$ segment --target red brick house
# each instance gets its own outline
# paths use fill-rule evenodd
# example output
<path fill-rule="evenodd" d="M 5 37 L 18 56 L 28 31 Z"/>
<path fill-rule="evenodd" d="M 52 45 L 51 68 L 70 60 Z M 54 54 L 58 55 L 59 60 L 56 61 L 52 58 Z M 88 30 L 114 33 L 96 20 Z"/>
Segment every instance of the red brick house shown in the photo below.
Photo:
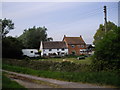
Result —
<path fill-rule="evenodd" d="M 66 37 L 65 34 L 63 40 L 66 44 L 68 49 L 68 54 L 76 55 L 80 55 L 87 54 L 86 49 L 86 44 L 83 39 L 81 35 L 79 36 L 81 37 Z"/>

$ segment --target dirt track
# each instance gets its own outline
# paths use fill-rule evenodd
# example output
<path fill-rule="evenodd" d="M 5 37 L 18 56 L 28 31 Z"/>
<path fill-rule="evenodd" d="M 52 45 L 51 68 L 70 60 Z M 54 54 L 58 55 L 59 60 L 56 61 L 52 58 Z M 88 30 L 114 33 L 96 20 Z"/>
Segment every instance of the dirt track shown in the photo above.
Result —
<path fill-rule="evenodd" d="M 113 88 L 109 86 L 100 86 L 92 84 L 87 84 L 72 82 L 62 81 L 48 78 L 44 78 L 30 75 L 17 73 L 16 72 L 12 72 L 3 70 L 3 71 L 8 73 L 8 75 L 7 76 L 12 79 L 16 81 L 20 84 L 27 88 Z"/>

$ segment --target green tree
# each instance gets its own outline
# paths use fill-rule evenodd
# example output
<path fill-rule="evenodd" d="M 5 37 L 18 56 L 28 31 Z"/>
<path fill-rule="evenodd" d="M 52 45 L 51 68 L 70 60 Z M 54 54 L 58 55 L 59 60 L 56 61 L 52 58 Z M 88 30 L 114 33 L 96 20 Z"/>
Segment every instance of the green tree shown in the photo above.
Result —
<path fill-rule="evenodd" d="M 5 58 L 20 58 L 22 55 L 22 47 L 23 47 L 21 42 L 17 40 L 18 39 L 10 36 L 7 37 L 3 38 L 2 43 L 2 47 L 3 45 L 2 50 L 2 57 Z"/>
<path fill-rule="evenodd" d="M 99 28 L 96 33 L 95 32 L 93 44 L 96 44 L 99 40 L 103 39 L 103 38 L 105 34 L 105 29 L 104 25 L 100 24 Z M 107 28 L 107 32 L 106 33 L 111 30 L 115 29 L 117 27 L 114 23 L 109 21 L 109 23 L 108 21 L 106 26 Z"/>
<path fill-rule="evenodd" d="M 35 26 L 32 28 L 27 29 L 29 30 L 25 29 L 23 33 L 20 37 L 17 38 L 23 43 L 25 49 L 26 48 L 34 48 L 38 49 L 40 45 L 40 41 L 45 41 L 52 40 L 52 38 L 47 38 L 47 31 L 46 33 L 47 29 L 48 28 L 42 27 L 38 27 L 36 28 Z"/>
<path fill-rule="evenodd" d="M 6 19 L 6 18 L 2 20 L 2 19 L 0 19 L 0 26 L 2 26 L 2 31 L 1 31 L 2 37 L 4 38 L 6 36 L 6 34 L 8 34 L 10 30 L 14 29 L 14 23 L 12 22 L 12 20 L 9 19 Z M 1 25 L 2 24 L 2 25 Z"/>
<path fill-rule="evenodd" d="M 115 28 L 114 26 L 114 29 L 107 32 L 106 35 L 103 36 L 103 39 L 99 40 L 96 44 L 95 50 L 93 64 L 94 62 L 94 67 L 97 68 L 99 69 L 97 70 L 103 70 L 107 68 L 108 69 L 114 69 L 114 68 L 118 70 L 120 70 L 120 63 L 119 65 L 120 61 L 120 48 L 119 50 L 120 46 L 120 27 L 116 28 L 118 27 Z"/>

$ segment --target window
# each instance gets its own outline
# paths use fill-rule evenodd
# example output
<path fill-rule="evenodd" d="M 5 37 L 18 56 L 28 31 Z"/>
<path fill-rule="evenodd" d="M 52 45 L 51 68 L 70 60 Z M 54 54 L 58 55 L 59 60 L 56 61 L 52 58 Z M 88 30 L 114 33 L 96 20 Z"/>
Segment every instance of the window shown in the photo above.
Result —
<path fill-rule="evenodd" d="M 40 54 L 37 52 L 35 52 L 35 54 Z"/>
<path fill-rule="evenodd" d="M 33 51 L 30 52 L 33 53 Z"/>
<path fill-rule="evenodd" d="M 52 49 L 49 49 L 49 51 L 52 51 Z"/>
<path fill-rule="evenodd" d="M 43 56 L 48 56 L 45 54 L 43 54 Z"/>
<path fill-rule="evenodd" d="M 82 54 L 87 52 L 87 50 L 85 49 L 80 49 L 80 53 Z"/>
<path fill-rule="evenodd" d="M 56 50 L 59 51 L 59 49 Z"/>
<path fill-rule="evenodd" d="M 64 51 L 64 48 L 62 48 L 62 51 Z"/>
<path fill-rule="evenodd" d="M 74 46 L 76 45 L 71 45 L 72 48 L 76 47 Z"/>
<path fill-rule="evenodd" d="M 46 51 L 44 50 L 43 50 L 44 52 Z"/>

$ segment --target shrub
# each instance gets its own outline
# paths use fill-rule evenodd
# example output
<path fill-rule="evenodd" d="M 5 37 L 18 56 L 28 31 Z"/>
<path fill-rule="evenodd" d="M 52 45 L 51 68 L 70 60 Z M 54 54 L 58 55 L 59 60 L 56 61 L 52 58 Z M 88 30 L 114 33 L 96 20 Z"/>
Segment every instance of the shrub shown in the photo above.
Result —
<path fill-rule="evenodd" d="M 39 70 L 46 70 L 57 71 L 72 72 L 76 72 L 87 71 L 91 71 L 89 69 L 90 65 L 84 64 L 79 64 L 68 61 L 59 62 L 45 61 L 35 61 L 29 60 L 25 61 L 27 60 L 23 60 L 9 59 L 5 59 L 4 58 L 3 63 L 11 65 L 20 66 L 24 67 L 28 67 L 32 69 Z"/>
<path fill-rule="evenodd" d="M 6 37 L 2 39 L 2 47 L 3 45 L 2 50 L 2 57 L 5 58 L 22 58 L 22 46 L 21 42 L 17 40 L 18 39 L 10 36 L 8 37 Z"/>
<path fill-rule="evenodd" d="M 114 69 L 120 70 L 120 65 L 117 63 L 120 62 L 120 48 L 119 50 L 120 46 L 120 27 L 117 28 L 113 28 L 115 29 L 113 30 L 108 31 L 104 37 L 103 38 L 103 39 L 98 42 L 97 43 L 95 49 L 95 51 L 93 63 L 93 67 L 97 68 L 98 71 L 101 70 L 111 69 L 109 70 Z"/>

